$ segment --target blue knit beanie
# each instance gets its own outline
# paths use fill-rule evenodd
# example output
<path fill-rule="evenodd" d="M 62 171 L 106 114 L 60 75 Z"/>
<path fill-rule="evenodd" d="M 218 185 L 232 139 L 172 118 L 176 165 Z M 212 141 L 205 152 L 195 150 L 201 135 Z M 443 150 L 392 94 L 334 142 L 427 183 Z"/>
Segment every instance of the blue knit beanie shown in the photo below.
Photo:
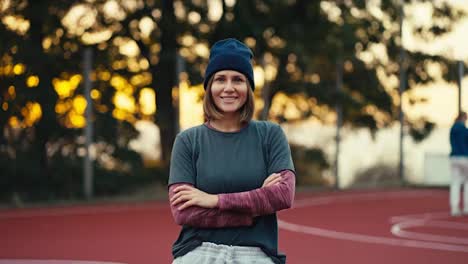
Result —
<path fill-rule="evenodd" d="M 251 62 L 253 55 L 252 51 L 244 43 L 232 38 L 217 41 L 212 47 L 210 53 L 209 62 L 205 72 L 204 87 L 206 91 L 208 82 L 212 75 L 219 71 L 226 70 L 235 70 L 245 75 L 248 79 L 252 90 L 255 89 L 253 70 Z"/>

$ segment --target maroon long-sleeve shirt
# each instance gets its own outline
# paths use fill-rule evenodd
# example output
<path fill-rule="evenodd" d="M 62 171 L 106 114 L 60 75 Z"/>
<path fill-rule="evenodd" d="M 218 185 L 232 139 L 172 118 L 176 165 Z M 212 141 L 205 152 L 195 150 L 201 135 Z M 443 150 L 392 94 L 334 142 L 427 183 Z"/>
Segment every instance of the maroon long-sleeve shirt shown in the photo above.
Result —
<path fill-rule="evenodd" d="M 277 184 L 243 192 L 218 194 L 218 204 L 217 208 L 208 209 L 197 206 L 192 206 L 182 210 L 178 210 L 177 206 L 171 205 L 171 210 L 176 223 L 180 225 L 186 225 L 204 228 L 231 227 L 240 226 L 248 226 L 252 225 L 254 217 L 262 215 L 271 214 L 277 211 L 291 207 L 294 199 L 295 189 L 295 174 L 289 170 L 284 170 L 280 172 L 282 180 Z M 169 186 L 169 200 L 175 195 L 174 189 L 179 185 L 191 185 L 187 183 L 177 183 Z"/>

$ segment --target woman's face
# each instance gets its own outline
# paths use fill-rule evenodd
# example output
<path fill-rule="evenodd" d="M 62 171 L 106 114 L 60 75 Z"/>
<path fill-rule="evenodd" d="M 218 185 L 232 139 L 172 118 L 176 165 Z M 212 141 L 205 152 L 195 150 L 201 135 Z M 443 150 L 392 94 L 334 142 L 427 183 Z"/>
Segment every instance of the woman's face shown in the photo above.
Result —
<path fill-rule="evenodd" d="M 221 112 L 226 113 L 234 113 L 238 111 L 245 103 L 247 99 L 248 87 L 247 83 L 248 81 L 246 77 L 241 73 L 236 71 L 230 70 L 224 70 L 215 73 L 213 79 L 211 87 L 211 93 L 215 104 Z"/>

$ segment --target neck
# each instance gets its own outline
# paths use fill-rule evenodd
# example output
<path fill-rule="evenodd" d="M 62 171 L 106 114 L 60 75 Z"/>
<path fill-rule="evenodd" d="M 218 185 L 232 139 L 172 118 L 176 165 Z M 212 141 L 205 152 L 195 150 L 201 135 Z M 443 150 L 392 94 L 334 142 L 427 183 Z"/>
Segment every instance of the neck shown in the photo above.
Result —
<path fill-rule="evenodd" d="M 230 115 L 225 115 L 222 119 L 212 120 L 209 121 L 209 124 L 215 129 L 219 131 L 226 132 L 235 132 L 241 130 L 241 129 L 243 125 L 240 121 L 238 115 L 228 116 Z"/>

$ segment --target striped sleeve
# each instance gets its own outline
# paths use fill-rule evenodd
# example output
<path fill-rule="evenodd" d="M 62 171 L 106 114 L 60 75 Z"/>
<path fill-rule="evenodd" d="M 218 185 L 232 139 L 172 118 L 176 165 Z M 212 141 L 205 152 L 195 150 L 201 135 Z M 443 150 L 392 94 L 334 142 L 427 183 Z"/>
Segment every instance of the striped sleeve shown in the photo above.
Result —
<path fill-rule="evenodd" d="M 209 209 L 196 206 L 192 206 L 182 210 L 178 210 L 176 206 L 170 205 L 174 220 L 179 225 L 184 225 L 203 228 L 215 228 L 232 227 L 249 226 L 253 224 L 253 219 L 252 215 L 240 212 L 236 212 L 227 210 L 221 210 L 217 208 Z M 169 186 L 169 201 L 174 194 L 174 190 L 176 187 L 189 183 L 177 183 Z"/>
<path fill-rule="evenodd" d="M 271 214 L 284 209 L 292 207 L 295 193 L 295 174 L 290 170 L 284 170 L 279 173 L 283 179 L 277 184 L 256 189 L 244 192 L 219 194 L 218 208 L 221 210 L 235 211 L 249 214 L 254 216 Z"/>

